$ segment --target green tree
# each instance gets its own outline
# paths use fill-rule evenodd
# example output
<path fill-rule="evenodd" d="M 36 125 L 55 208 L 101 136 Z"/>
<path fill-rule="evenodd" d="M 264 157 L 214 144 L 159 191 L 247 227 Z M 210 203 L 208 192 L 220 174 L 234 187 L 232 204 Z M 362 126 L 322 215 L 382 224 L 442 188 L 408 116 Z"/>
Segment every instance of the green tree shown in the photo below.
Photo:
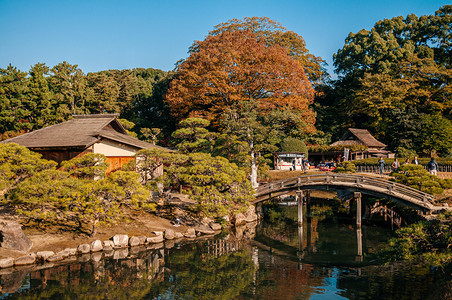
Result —
<path fill-rule="evenodd" d="M 6 69 L 0 69 L 0 130 L 2 134 L 8 131 L 24 132 L 32 128 L 32 126 L 29 122 L 29 118 L 32 113 L 29 108 L 28 102 L 29 100 L 27 96 L 28 89 L 26 76 L 28 74 L 19 70 L 10 64 Z"/>
<path fill-rule="evenodd" d="M 146 186 L 151 186 L 155 184 L 155 179 L 161 175 L 160 171 L 164 164 L 169 160 L 170 152 L 163 148 L 152 148 L 148 149 L 143 149 L 137 152 L 135 156 L 136 160 L 136 170 L 141 177 L 141 182 Z"/>
<path fill-rule="evenodd" d="M 43 224 L 66 224 L 71 215 L 68 213 L 73 203 L 79 196 L 84 186 L 82 181 L 69 175 L 67 172 L 56 170 L 44 170 L 26 179 L 18 184 L 12 191 L 8 199 L 18 206 L 16 212 L 27 217 L 29 221 L 37 222 L 39 227 Z"/>
<path fill-rule="evenodd" d="M 211 152 L 214 139 L 216 135 L 212 132 L 210 132 L 206 127 L 210 126 L 210 121 L 200 118 L 189 118 L 182 120 L 179 124 L 180 128 L 172 133 L 172 137 L 179 141 L 180 141 L 176 146 L 177 149 L 183 153 L 200 152 Z"/>
<path fill-rule="evenodd" d="M 87 88 L 86 79 L 81 69 L 79 69 L 77 65 L 71 65 L 65 61 L 58 64 L 51 69 L 50 87 L 60 105 L 61 111 L 64 115 L 66 120 L 72 114 L 78 114 L 85 113 L 85 106 L 86 96 L 91 94 Z"/>
<path fill-rule="evenodd" d="M 31 151 L 25 147 L 12 143 L 4 143 L 0 145 L 0 195 L 3 196 L 8 194 L 10 190 L 14 188 L 20 182 L 42 171 L 55 168 L 57 164 L 55 162 L 42 159 L 40 154 Z"/>
<path fill-rule="evenodd" d="M 140 132 L 145 141 L 149 142 L 154 145 L 157 143 L 158 139 L 159 138 L 157 138 L 162 131 L 160 128 L 150 128 L 152 129 L 146 128 L 142 128 L 141 127 Z"/>
<path fill-rule="evenodd" d="M 189 194 L 191 198 L 197 201 L 197 207 L 199 212 L 208 217 L 221 217 L 229 213 L 244 212 L 249 205 L 249 201 L 253 198 L 254 192 L 249 182 L 246 177 L 246 173 L 223 157 L 213 157 L 209 154 L 203 153 L 194 153 L 189 155 L 173 154 L 168 158 L 171 164 L 171 168 L 165 168 L 164 176 L 163 178 L 168 186 L 181 186 L 183 192 Z"/>
<path fill-rule="evenodd" d="M 306 145 L 304 141 L 302 140 L 288 137 L 284 139 L 281 143 L 281 147 L 280 147 L 282 152 L 299 152 L 304 153 L 306 158 L 308 157 L 308 150 Z"/>
<path fill-rule="evenodd" d="M 422 150 L 427 154 L 431 156 L 432 153 L 436 153 L 445 154 L 452 148 L 452 121 L 448 119 L 444 118 L 438 114 L 433 115 L 429 115 L 425 116 L 422 120 L 420 133 L 416 141 Z"/>
<path fill-rule="evenodd" d="M 441 194 L 445 188 L 449 188 L 452 187 L 452 180 L 448 179 L 441 179 L 436 176 L 430 174 L 420 165 L 406 164 L 402 164 L 399 169 L 397 173 L 394 172 L 390 174 L 396 178 L 396 182 L 404 184 L 420 190 L 427 193 L 436 194 Z"/>
<path fill-rule="evenodd" d="M 278 150 L 275 145 L 278 141 L 278 136 L 277 131 L 270 126 L 264 126 L 258 113 L 256 101 L 248 101 L 226 110 L 222 117 L 221 125 L 224 133 L 235 137 L 239 140 L 244 142 L 247 147 L 248 160 L 241 164 L 246 164 L 250 171 L 250 178 L 253 188 L 258 187 L 258 170 L 260 165 L 265 166 L 267 162 L 260 154 L 264 152 L 272 152 Z"/>
<path fill-rule="evenodd" d="M 104 178 L 108 165 L 107 161 L 105 156 L 101 154 L 88 153 L 78 157 L 74 158 L 68 161 L 64 161 L 61 163 L 62 169 L 68 172 L 72 176 L 82 179 L 95 179 Z"/>

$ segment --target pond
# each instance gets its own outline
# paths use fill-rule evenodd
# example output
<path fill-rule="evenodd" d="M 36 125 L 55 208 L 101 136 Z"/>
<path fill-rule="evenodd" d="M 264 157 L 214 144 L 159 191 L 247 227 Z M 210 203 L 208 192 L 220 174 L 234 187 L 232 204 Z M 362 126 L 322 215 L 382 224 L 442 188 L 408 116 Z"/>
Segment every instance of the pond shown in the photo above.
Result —
<path fill-rule="evenodd" d="M 160 249 L 124 249 L 122 254 L 109 257 L 99 254 L 75 258 L 73 262 L 52 267 L 44 266 L 39 270 L 19 269 L 12 273 L 0 273 L 2 293 L 1 299 L 399 299 L 450 299 L 451 278 L 440 272 L 434 272 L 427 267 L 403 264 L 382 265 L 375 258 L 375 253 L 385 244 L 392 234 L 391 230 L 384 227 L 365 226 L 358 232 L 352 220 L 342 219 L 330 214 L 324 213 L 313 217 L 301 227 L 287 219 L 277 217 L 258 225 L 239 228 L 211 239 L 180 243 L 170 242 Z M 296 207 L 287 207 L 284 213 L 296 215 Z"/>

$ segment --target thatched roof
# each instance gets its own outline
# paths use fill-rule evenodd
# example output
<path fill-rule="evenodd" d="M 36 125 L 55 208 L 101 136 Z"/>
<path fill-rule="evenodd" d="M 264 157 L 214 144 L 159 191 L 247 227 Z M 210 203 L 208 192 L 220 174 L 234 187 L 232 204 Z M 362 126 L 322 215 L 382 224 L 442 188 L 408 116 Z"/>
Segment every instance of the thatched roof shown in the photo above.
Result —
<path fill-rule="evenodd" d="M 364 145 L 368 147 L 383 148 L 388 145 L 382 143 L 377 140 L 371 135 L 367 129 L 361 129 L 349 128 L 347 132 L 343 136 L 340 140 L 330 145 L 332 146 L 345 145 L 353 145 L 360 144 Z"/>
<path fill-rule="evenodd" d="M 2 141 L 1 143 L 15 143 L 33 149 L 77 148 L 84 149 L 103 139 L 115 141 L 140 149 L 159 147 L 149 143 L 141 141 L 129 135 L 117 119 L 118 114 L 98 114 L 96 115 L 75 115 L 72 119 L 65 122 L 43 128 L 35 131 Z"/>

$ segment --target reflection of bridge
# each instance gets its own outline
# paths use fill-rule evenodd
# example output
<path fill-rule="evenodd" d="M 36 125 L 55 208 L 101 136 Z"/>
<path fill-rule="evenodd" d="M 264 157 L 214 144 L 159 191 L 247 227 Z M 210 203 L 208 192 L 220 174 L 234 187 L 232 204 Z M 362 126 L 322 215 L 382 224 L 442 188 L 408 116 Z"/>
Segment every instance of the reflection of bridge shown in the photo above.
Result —
<path fill-rule="evenodd" d="M 401 204 L 418 210 L 424 213 L 428 213 L 445 208 L 441 206 L 435 206 L 433 203 L 433 196 L 410 187 L 384 179 L 360 175 L 326 173 L 324 174 L 306 175 L 273 182 L 259 186 L 256 191 L 256 200 L 252 203 L 255 204 L 292 191 L 326 189 L 345 189 L 351 192 L 359 192 L 363 194 L 390 199 Z"/>

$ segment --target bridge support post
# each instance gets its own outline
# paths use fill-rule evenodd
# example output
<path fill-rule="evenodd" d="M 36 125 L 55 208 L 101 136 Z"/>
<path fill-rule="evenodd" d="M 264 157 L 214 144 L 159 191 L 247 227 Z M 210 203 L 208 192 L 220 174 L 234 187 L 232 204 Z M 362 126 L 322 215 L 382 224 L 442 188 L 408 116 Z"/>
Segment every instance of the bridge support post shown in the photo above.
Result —
<path fill-rule="evenodd" d="M 362 208 L 361 197 L 361 193 L 359 192 L 355 192 L 354 194 L 354 198 L 356 202 L 356 220 L 357 228 L 360 229 L 361 229 L 362 219 L 361 206 Z"/>
<path fill-rule="evenodd" d="M 357 252 L 356 261 L 358 262 L 362 262 L 363 260 L 363 255 L 362 236 L 362 232 L 361 228 L 358 228 L 356 232 L 357 234 Z"/>
<path fill-rule="evenodd" d="M 296 196 L 298 204 L 298 225 L 301 226 L 302 226 L 303 222 L 303 210 L 304 192 L 301 190 L 297 190 L 296 192 Z"/>
<path fill-rule="evenodd" d="M 305 194 L 306 204 L 307 215 L 308 221 L 310 220 L 311 216 L 311 190 L 307 190 Z"/>

